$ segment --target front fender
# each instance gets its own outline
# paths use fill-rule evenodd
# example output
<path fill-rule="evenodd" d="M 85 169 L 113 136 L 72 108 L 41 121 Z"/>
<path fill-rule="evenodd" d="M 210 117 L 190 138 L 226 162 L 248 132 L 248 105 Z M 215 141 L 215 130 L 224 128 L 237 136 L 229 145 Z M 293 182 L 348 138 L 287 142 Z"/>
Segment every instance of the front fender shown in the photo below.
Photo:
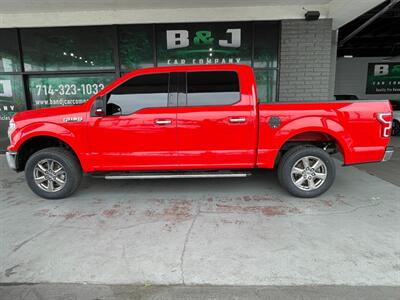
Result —
<path fill-rule="evenodd" d="M 34 122 L 36 123 L 29 124 L 21 128 L 17 128 L 13 133 L 11 139 L 11 144 L 8 148 L 8 151 L 18 152 L 23 144 L 29 140 L 36 137 L 52 137 L 57 139 L 68 145 L 74 152 L 78 158 L 82 167 L 86 171 L 89 167 L 89 161 L 85 157 L 84 152 L 85 154 L 84 147 L 79 143 L 80 139 L 75 132 L 65 127 L 58 124 L 46 122 Z"/>
<path fill-rule="evenodd" d="M 75 152 L 76 144 L 76 136 L 73 132 L 62 126 L 57 124 L 44 122 L 37 122 L 24 126 L 23 128 L 17 129 L 12 138 L 16 142 L 12 144 L 13 150 L 18 151 L 21 145 L 31 138 L 41 136 L 48 136 L 56 138 L 64 142 L 70 146 Z"/>

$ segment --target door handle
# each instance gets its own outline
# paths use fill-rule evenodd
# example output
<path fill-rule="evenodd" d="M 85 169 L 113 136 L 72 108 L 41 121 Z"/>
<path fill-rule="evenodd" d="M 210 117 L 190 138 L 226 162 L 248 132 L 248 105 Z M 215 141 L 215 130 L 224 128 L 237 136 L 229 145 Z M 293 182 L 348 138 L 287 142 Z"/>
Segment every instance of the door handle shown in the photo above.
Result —
<path fill-rule="evenodd" d="M 247 119 L 244 117 L 233 117 L 229 119 L 229 122 L 232 123 L 245 123 Z"/>
<path fill-rule="evenodd" d="M 167 125 L 172 124 L 172 120 L 166 119 L 163 120 L 159 119 L 154 121 L 156 122 L 155 123 L 158 125 Z"/>

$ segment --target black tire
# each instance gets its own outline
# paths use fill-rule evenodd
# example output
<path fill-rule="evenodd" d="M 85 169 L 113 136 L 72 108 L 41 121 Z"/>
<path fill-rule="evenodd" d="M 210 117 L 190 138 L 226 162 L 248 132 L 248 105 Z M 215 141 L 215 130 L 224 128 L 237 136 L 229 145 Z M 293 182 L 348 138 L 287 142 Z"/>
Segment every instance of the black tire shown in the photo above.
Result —
<path fill-rule="evenodd" d="M 43 149 L 33 154 L 28 160 L 25 167 L 25 177 L 29 187 L 34 193 L 43 198 L 50 199 L 61 199 L 69 196 L 74 193 L 79 186 L 82 178 L 82 169 L 76 157 L 69 151 L 63 148 L 52 147 Z M 63 178 L 65 178 L 65 184 L 60 190 L 51 192 L 45 190 L 36 184 L 34 177 L 34 170 L 38 163 L 47 159 L 54 160 L 60 165 L 61 165 L 65 174 Z"/>
<path fill-rule="evenodd" d="M 399 121 L 395 119 L 394 121 L 393 119 L 392 135 L 395 136 L 399 136 L 400 134 L 400 123 Z"/>
<path fill-rule="evenodd" d="M 279 163 L 278 170 L 278 178 L 281 185 L 291 194 L 297 197 L 306 198 L 310 198 L 318 196 L 327 191 L 332 185 L 334 181 L 336 173 L 335 165 L 329 154 L 319 148 L 312 146 L 297 146 L 287 151 L 283 156 Z M 325 171 L 326 177 L 324 181 L 319 184 L 321 185 L 315 188 L 316 189 L 306 190 L 302 189 L 295 184 L 292 179 L 292 169 L 299 160 L 306 157 L 314 157 L 319 159 L 326 165 Z M 312 180 L 318 184 L 320 180 L 317 178 Z M 308 188 L 309 181 L 305 179 L 308 183 L 303 188 Z M 293 175 L 300 178 L 305 175 Z"/>

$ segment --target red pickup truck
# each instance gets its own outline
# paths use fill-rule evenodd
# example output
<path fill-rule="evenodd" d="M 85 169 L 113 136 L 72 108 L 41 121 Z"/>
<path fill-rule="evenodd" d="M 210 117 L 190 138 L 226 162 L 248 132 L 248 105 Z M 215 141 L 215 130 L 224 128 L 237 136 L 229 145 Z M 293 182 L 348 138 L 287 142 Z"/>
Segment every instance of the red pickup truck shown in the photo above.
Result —
<path fill-rule="evenodd" d="M 10 145 L 6 154 L 9 166 L 17 171 L 25 171 L 26 180 L 31 189 L 39 196 L 52 199 L 61 198 L 71 195 L 78 187 L 84 172 L 113 179 L 220 177 L 244 177 L 250 174 L 251 169 L 271 169 L 276 167 L 280 183 L 292 194 L 299 197 L 314 197 L 324 192 L 332 185 L 335 175 L 335 165 L 330 155 L 337 151 L 341 152 L 344 165 L 389 160 L 394 150 L 388 146 L 392 120 L 392 109 L 389 101 L 355 101 L 304 103 L 280 103 L 264 104 L 258 103 L 255 80 L 251 67 L 242 65 L 203 65 L 199 66 L 172 66 L 136 70 L 118 79 L 82 105 L 34 110 L 17 113 L 10 122 L 9 131 Z"/>

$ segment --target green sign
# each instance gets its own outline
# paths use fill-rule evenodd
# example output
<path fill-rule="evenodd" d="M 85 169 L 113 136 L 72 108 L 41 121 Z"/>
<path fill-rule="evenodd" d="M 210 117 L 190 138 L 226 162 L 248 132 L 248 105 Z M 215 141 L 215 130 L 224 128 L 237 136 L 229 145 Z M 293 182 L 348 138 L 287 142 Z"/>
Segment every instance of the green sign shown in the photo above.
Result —
<path fill-rule="evenodd" d="M 211 23 L 189 24 L 181 24 L 163 25 L 157 26 L 157 60 L 159 65 L 207 64 L 238 63 L 251 64 L 251 48 L 252 29 L 249 23 L 237 23 Z"/>
<path fill-rule="evenodd" d="M 54 77 L 34 76 L 29 78 L 29 90 L 33 108 L 51 107 L 69 105 L 77 105 L 86 102 L 89 98 L 97 93 L 101 90 L 115 78 L 111 75 L 95 75 L 91 76 L 70 76 Z"/>
<path fill-rule="evenodd" d="M 400 62 L 395 63 L 372 63 L 368 64 L 368 74 L 367 81 L 366 94 L 400 94 Z"/>

